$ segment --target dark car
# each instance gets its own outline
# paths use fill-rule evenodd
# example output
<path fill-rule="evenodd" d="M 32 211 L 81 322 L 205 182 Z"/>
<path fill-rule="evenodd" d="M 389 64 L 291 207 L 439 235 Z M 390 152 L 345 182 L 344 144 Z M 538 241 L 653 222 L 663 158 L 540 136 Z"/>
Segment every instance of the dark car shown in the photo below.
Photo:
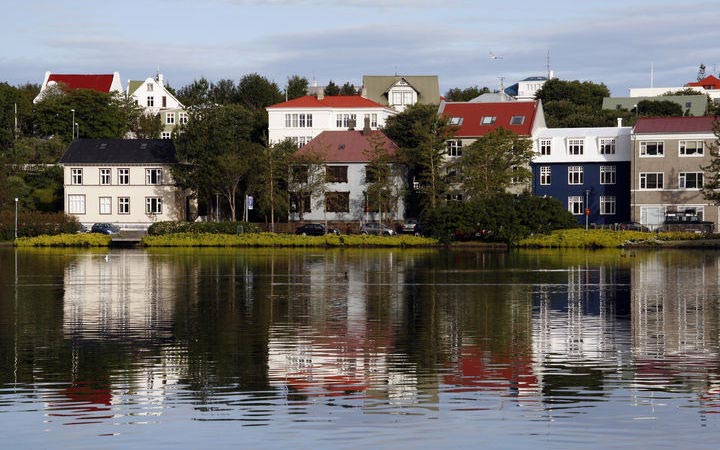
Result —
<path fill-rule="evenodd" d="M 403 234 L 412 234 L 416 236 L 421 236 L 423 233 L 422 225 L 415 219 L 407 219 L 404 223 L 401 230 Z"/>
<path fill-rule="evenodd" d="M 114 224 L 108 223 L 96 223 L 91 227 L 90 232 L 95 233 L 99 233 L 109 235 L 117 234 L 120 233 L 120 228 Z"/>
<path fill-rule="evenodd" d="M 321 236 L 325 234 L 340 234 L 339 230 L 332 228 L 328 228 L 327 231 L 323 224 L 312 223 L 308 223 L 301 226 L 296 229 L 295 234 L 300 235 L 317 236 Z"/>

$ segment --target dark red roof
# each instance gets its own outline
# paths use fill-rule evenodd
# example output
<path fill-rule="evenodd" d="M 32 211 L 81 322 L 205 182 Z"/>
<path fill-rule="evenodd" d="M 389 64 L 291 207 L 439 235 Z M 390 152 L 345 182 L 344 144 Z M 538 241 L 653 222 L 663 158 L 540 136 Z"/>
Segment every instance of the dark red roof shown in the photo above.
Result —
<path fill-rule="evenodd" d="M 394 156 L 399 148 L 385 135 L 379 131 L 371 131 L 369 135 L 365 135 L 360 131 L 355 131 L 343 130 L 341 131 L 324 131 L 310 142 L 298 150 L 298 154 L 307 153 L 311 151 L 316 151 L 322 154 L 326 162 L 366 163 L 371 159 L 369 153 L 372 149 L 371 140 L 377 138 L 382 142 L 389 156 Z"/>
<path fill-rule="evenodd" d="M 713 75 L 710 75 L 696 82 L 687 83 L 687 87 L 702 87 L 708 89 L 720 89 L 720 79 L 719 79 Z"/>
<path fill-rule="evenodd" d="M 699 117 L 666 117 L 644 118 L 639 118 L 634 128 L 633 132 L 637 134 L 664 133 L 681 133 L 704 132 L 713 132 L 717 117 L 711 116 L 701 116 Z"/>
<path fill-rule="evenodd" d="M 274 108 L 362 108 L 385 108 L 384 106 L 373 101 L 360 96 L 329 96 L 319 99 L 315 96 L 309 95 L 266 107 L 269 109 Z"/>
<path fill-rule="evenodd" d="M 84 75 L 76 74 L 49 74 L 48 83 L 52 81 L 66 85 L 70 90 L 79 89 L 89 89 L 102 92 L 110 92 L 114 75 L 110 74 Z"/>
<path fill-rule="evenodd" d="M 444 108 L 440 111 L 443 116 L 450 118 L 461 118 L 462 120 L 455 137 L 480 137 L 500 127 L 525 136 L 531 135 L 539 102 L 504 102 L 490 103 L 450 102 L 444 104 Z M 511 119 L 517 116 L 524 117 L 521 124 L 511 124 Z M 484 117 L 495 118 L 492 124 L 481 124 Z"/>

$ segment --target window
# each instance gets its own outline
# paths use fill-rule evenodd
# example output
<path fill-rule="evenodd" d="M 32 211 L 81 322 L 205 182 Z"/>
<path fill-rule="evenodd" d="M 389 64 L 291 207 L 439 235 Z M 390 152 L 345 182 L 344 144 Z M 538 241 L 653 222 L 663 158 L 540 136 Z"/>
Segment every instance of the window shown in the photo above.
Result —
<path fill-rule="evenodd" d="M 490 125 L 495 123 L 496 119 L 496 117 L 494 116 L 484 116 L 483 118 L 482 116 L 481 123 L 483 125 Z"/>
<path fill-rule="evenodd" d="M 99 197 L 99 213 L 102 214 L 111 214 L 111 201 L 112 201 L 111 197 Z"/>
<path fill-rule="evenodd" d="M 462 156 L 462 140 L 448 140 L 447 143 L 447 152 L 448 156 L 454 157 L 458 157 Z"/>
<path fill-rule="evenodd" d="M 584 170 L 583 166 L 568 166 L 568 184 L 573 185 L 579 185 L 583 184 L 584 180 Z"/>
<path fill-rule="evenodd" d="M 540 154 L 543 155 L 550 155 L 551 153 L 551 139 L 543 139 L 539 140 L 539 146 Z"/>
<path fill-rule="evenodd" d="M 290 198 L 291 203 L 290 206 L 290 211 L 295 213 L 299 212 L 300 208 L 302 207 L 304 213 L 311 213 L 311 199 L 310 194 L 303 194 L 291 193 Z"/>
<path fill-rule="evenodd" d="M 463 118 L 461 117 L 451 117 L 448 124 L 458 126 L 462 124 L 463 120 Z"/>
<path fill-rule="evenodd" d="M 68 195 L 68 214 L 85 214 L 85 195 Z"/>
<path fill-rule="evenodd" d="M 147 99 L 147 106 L 149 107 L 153 107 L 154 105 L 154 97 L 152 96 L 148 96 Z"/>
<path fill-rule="evenodd" d="M 338 114 L 336 120 L 336 126 L 339 128 L 349 128 L 351 123 L 356 124 L 356 114 Z"/>
<path fill-rule="evenodd" d="M 83 169 L 81 168 L 75 168 L 71 169 L 71 184 L 74 185 L 82 185 L 83 183 Z"/>
<path fill-rule="evenodd" d="M 600 154 L 615 154 L 615 148 L 616 140 L 613 138 L 609 138 L 605 139 L 600 139 L 599 148 Z"/>
<path fill-rule="evenodd" d="M 375 113 L 373 113 L 369 116 L 371 116 L 370 126 L 375 129 L 378 125 L 378 115 Z"/>
<path fill-rule="evenodd" d="M 128 185 L 129 183 L 129 169 L 127 168 L 119 168 L 118 171 L 118 184 L 121 185 Z"/>
<path fill-rule="evenodd" d="M 446 194 L 446 201 L 449 202 L 453 201 L 456 202 L 462 202 L 463 198 L 463 195 L 459 193 L 454 193 L 450 194 Z"/>
<path fill-rule="evenodd" d="M 550 185 L 551 183 L 551 167 L 549 166 L 541 166 L 539 171 L 540 175 L 540 185 Z"/>
<path fill-rule="evenodd" d="M 521 125 L 524 123 L 525 117 L 526 116 L 512 116 L 510 121 L 510 125 Z"/>
<path fill-rule="evenodd" d="M 128 197 L 118 197 L 118 214 L 129 214 L 130 212 L 130 198 Z"/>
<path fill-rule="evenodd" d="M 640 143 L 640 155 L 650 157 L 660 157 L 664 156 L 664 142 L 660 141 L 644 141 Z"/>
<path fill-rule="evenodd" d="M 410 91 L 406 92 L 403 92 L 403 97 L 402 104 L 405 105 L 412 105 L 413 101 L 412 99 L 413 97 L 412 92 L 408 92 Z"/>
<path fill-rule="evenodd" d="M 305 145 L 311 141 L 313 140 L 312 136 L 292 136 L 294 137 L 290 137 L 290 140 L 299 148 Z"/>
<path fill-rule="evenodd" d="M 162 199 L 159 197 L 146 197 L 146 214 L 162 214 Z"/>
<path fill-rule="evenodd" d="M 704 174 L 701 172 L 679 172 L 679 189 L 701 189 L 703 186 L 704 178 Z"/>
<path fill-rule="evenodd" d="M 161 139 L 171 139 L 171 132 L 168 132 L 165 131 L 161 132 Z"/>
<path fill-rule="evenodd" d="M 584 139 L 568 139 L 568 155 L 583 155 L 584 151 Z"/>
<path fill-rule="evenodd" d="M 103 169 L 99 169 L 99 173 L 100 177 L 99 183 L 102 185 L 110 185 L 111 183 L 111 169 L 107 168 L 101 168 Z"/>
<path fill-rule="evenodd" d="M 333 212 L 338 213 L 349 212 L 349 192 L 327 192 L 325 198 L 325 210 L 328 212 Z"/>
<path fill-rule="evenodd" d="M 402 103 L 402 93 L 400 92 L 393 92 L 393 105 L 401 105 Z"/>
<path fill-rule="evenodd" d="M 165 108 L 167 107 L 167 98 L 166 96 L 162 96 L 162 107 Z"/>
<path fill-rule="evenodd" d="M 616 196 L 600 196 L 600 215 L 612 215 L 616 214 Z"/>
<path fill-rule="evenodd" d="M 581 196 L 568 196 L 568 210 L 574 215 L 583 215 L 585 207 L 584 206 L 584 198 Z"/>
<path fill-rule="evenodd" d="M 166 124 L 175 124 L 175 117 L 176 117 L 174 112 L 169 112 L 167 113 L 166 114 Z"/>
<path fill-rule="evenodd" d="M 286 128 L 308 128 L 313 126 L 312 114 L 306 114 L 290 113 L 285 115 L 285 124 Z M 342 115 L 338 115 L 339 119 Z"/>
<path fill-rule="evenodd" d="M 640 189 L 649 190 L 663 189 L 664 174 L 662 172 L 658 173 L 640 173 Z"/>
<path fill-rule="evenodd" d="M 188 114 L 185 112 L 179 112 L 178 117 L 178 122 L 181 124 L 187 124 L 188 122 Z"/>
<path fill-rule="evenodd" d="M 162 184 L 162 170 L 158 168 L 154 168 L 150 169 L 146 169 L 146 185 L 157 185 Z"/>
<path fill-rule="evenodd" d="M 154 87 L 153 83 L 148 83 L 147 82 L 146 87 L 147 92 L 153 92 Z"/>
<path fill-rule="evenodd" d="M 600 184 L 611 185 L 616 184 L 616 166 L 600 166 Z"/>
<path fill-rule="evenodd" d="M 680 156 L 703 156 L 704 152 L 704 141 L 679 141 L 679 152 Z"/>
<path fill-rule="evenodd" d="M 348 170 L 348 166 L 326 166 L 326 172 L 327 182 L 340 183 L 344 183 L 348 182 L 348 175 L 347 177 Z"/>
<path fill-rule="evenodd" d="M 512 166 L 511 169 L 512 174 L 511 179 L 511 184 L 517 184 L 521 183 L 521 179 L 520 175 L 521 169 L 519 166 Z"/>

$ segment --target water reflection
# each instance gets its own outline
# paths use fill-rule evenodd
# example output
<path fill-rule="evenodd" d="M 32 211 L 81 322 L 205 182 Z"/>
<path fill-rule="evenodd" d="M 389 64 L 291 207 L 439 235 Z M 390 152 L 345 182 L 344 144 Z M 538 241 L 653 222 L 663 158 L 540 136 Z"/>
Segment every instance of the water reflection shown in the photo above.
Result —
<path fill-rule="evenodd" d="M 435 419 L 469 436 L 478 432 L 470 425 L 459 425 L 462 417 L 506 420 L 524 437 L 542 433 L 537 424 L 556 424 L 552 435 L 563 442 L 592 444 L 590 437 L 578 439 L 573 428 L 591 420 L 597 433 L 648 419 L 681 421 L 683 429 L 708 420 L 708 413 L 720 412 L 718 290 L 720 252 L 639 252 L 632 257 L 615 252 L 530 252 L 492 253 L 469 251 L 308 250 L 17 251 L 0 248 L 0 271 L 0 416 L 21 421 L 28 432 L 57 425 L 94 425 L 96 434 L 113 434 L 125 426 L 184 424 L 190 432 L 198 421 L 272 426 L 279 423 L 298 431 L 309 422 L 341 424 L 352 429 L 352 418 L 382 416 Z M 639 425 L 633 428 L 639 441 L 648 442 L 647 430 Z M 385 429 L 385 421 L 373 422 L 372 428 Z"/>

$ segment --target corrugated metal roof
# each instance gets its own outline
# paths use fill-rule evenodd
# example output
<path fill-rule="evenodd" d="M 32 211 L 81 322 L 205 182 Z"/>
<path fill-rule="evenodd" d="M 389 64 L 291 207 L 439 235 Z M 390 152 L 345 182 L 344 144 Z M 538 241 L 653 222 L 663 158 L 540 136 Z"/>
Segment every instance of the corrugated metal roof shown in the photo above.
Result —
<path fill-rule="evenodd" d="M 177 162 L 175 147 L 173 141 L 169 139 L 80 139 L 72 142 L 59 161 L 62 164 L 168 164 Z"/>
<path fill-rule="evenodd" d="M 639 118 L 633 130 L 634 134 L 649 134 L 672 133 L 712 133 L 717 122 L 718 118 L 714 116 L 703 116 L 699 117 L 667 117 L 645 118 Z"/>

